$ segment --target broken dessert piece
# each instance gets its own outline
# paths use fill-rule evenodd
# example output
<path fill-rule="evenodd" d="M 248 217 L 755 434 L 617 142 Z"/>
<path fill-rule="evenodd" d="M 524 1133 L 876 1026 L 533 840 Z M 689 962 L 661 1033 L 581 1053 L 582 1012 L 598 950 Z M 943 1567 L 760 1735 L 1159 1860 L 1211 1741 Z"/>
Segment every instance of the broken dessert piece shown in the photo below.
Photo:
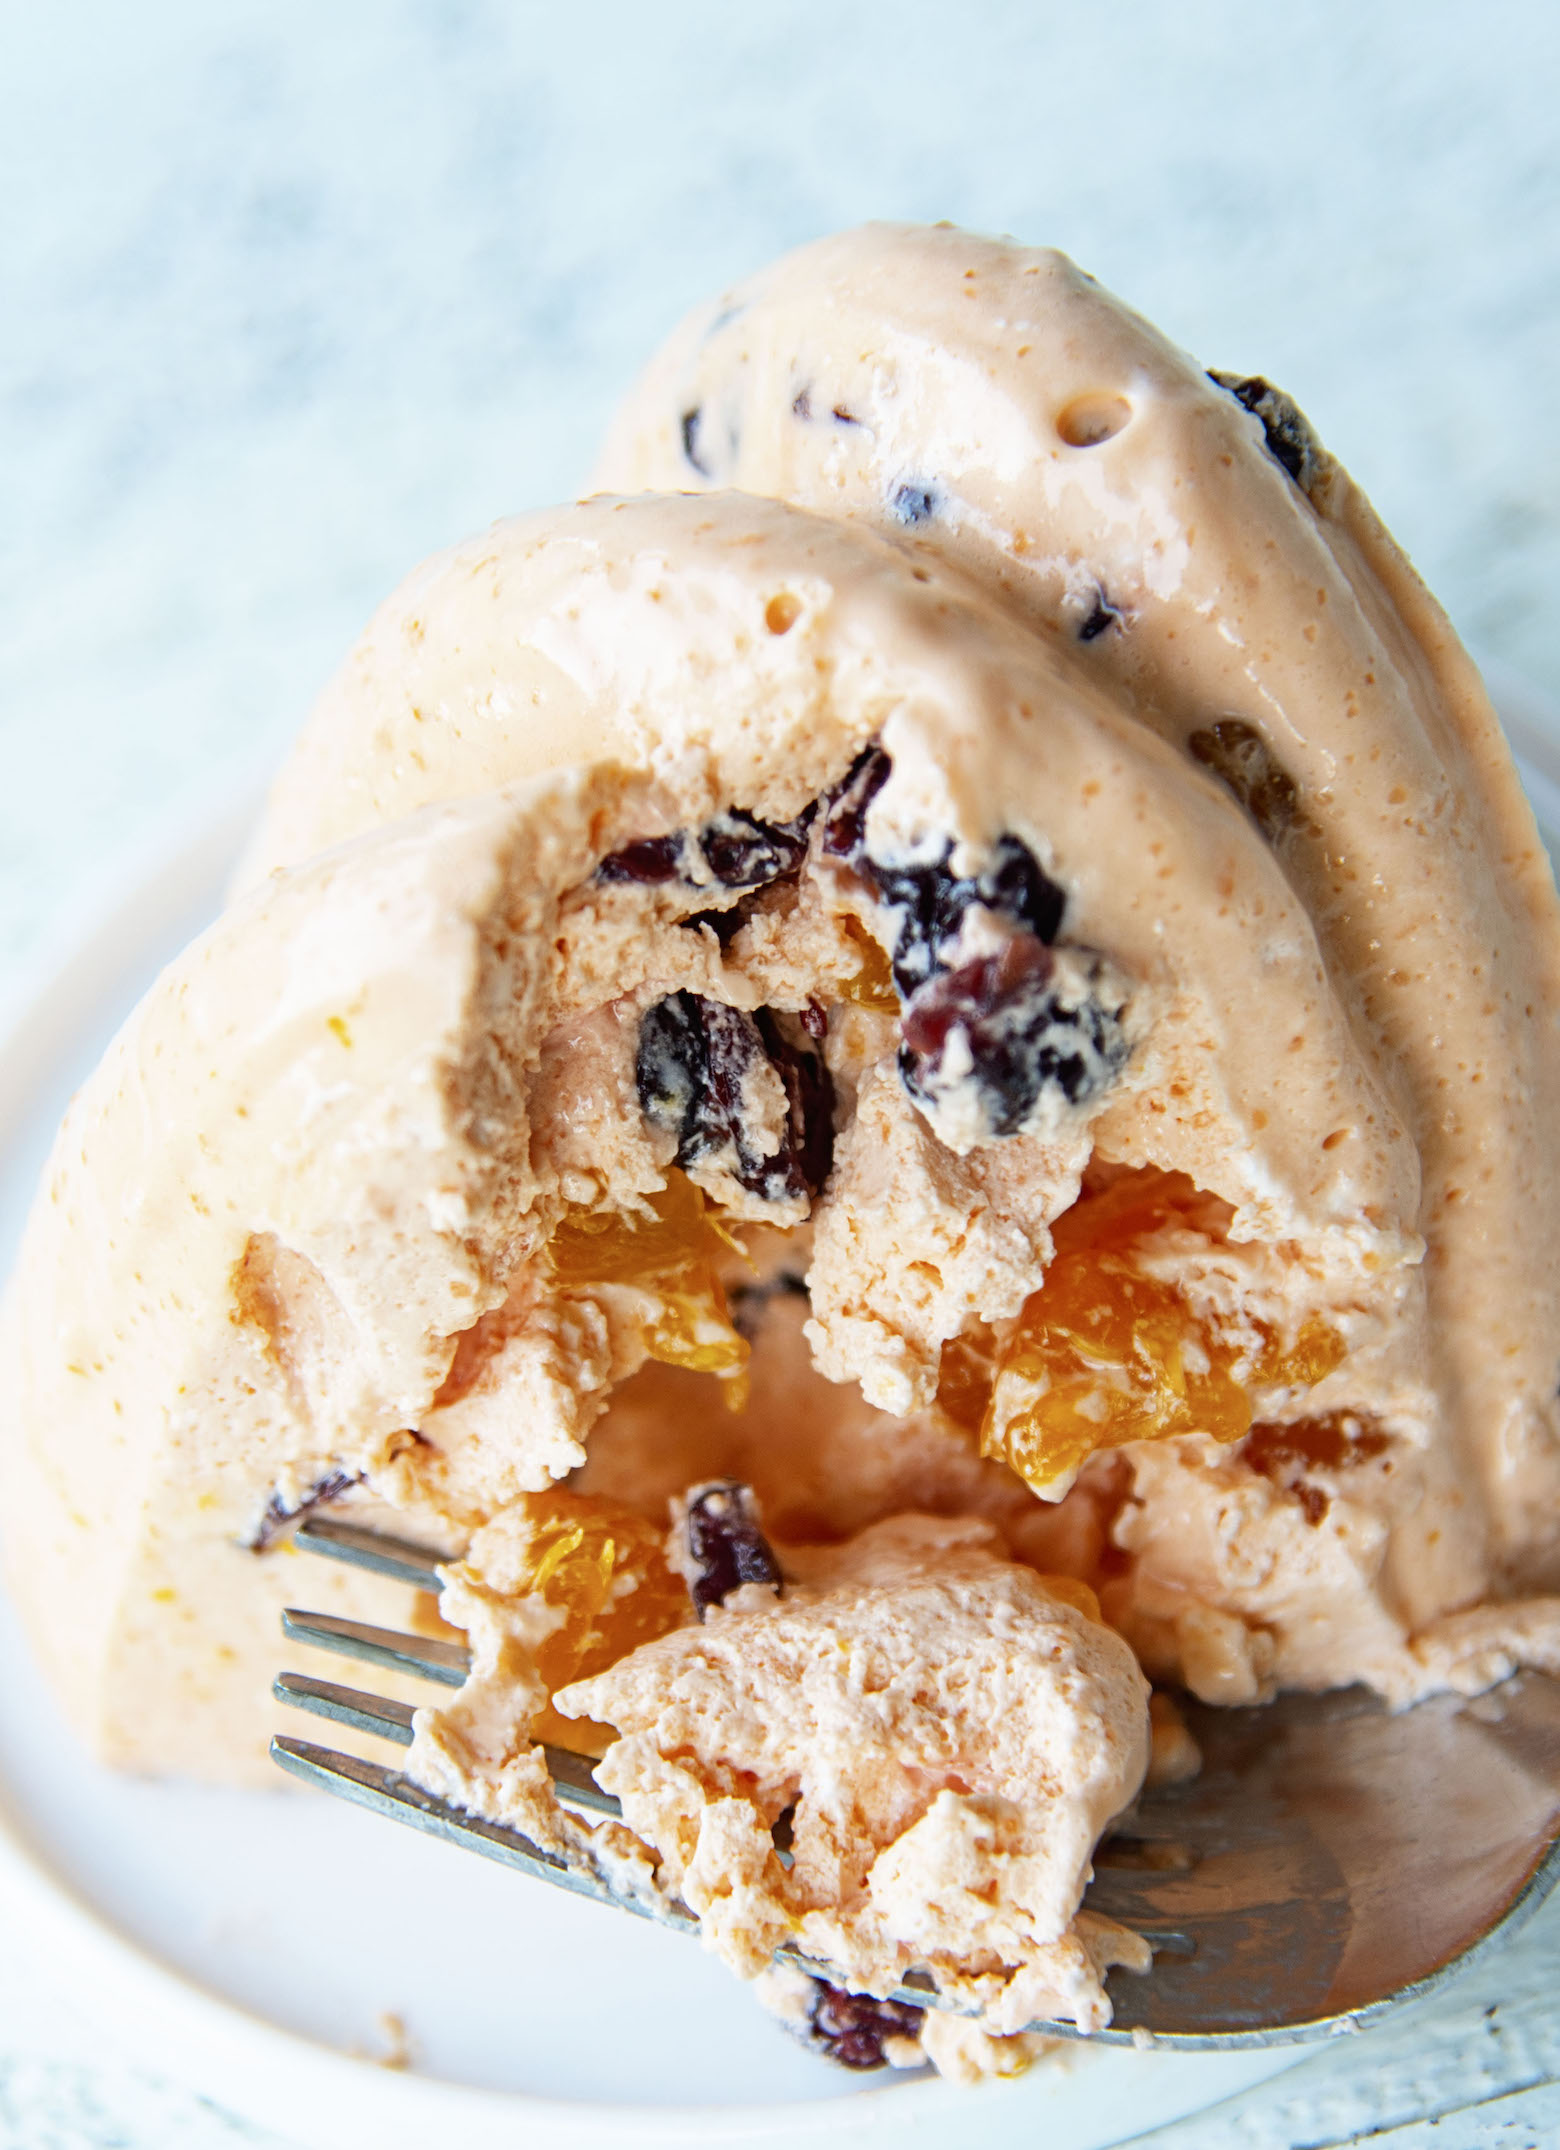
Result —
<path fill-rule="evenodd" d="M 1064 1586 L 1062 1593 L 1007 1557 L 993 1526 L 904 1515 L 875 1525 L 841 1546 L 792 1551 L 786 1585 L 742 1584 L 698 1627 L 671 1634 L 558 1694 L 559 1711 L 607 1722 L 619 1733 L 596 1777 L 620 1798 L 626 1823 L 658 1854 L 665 1879 L 699 1914 L 708 1943 L 749 1978 L 762 1971 L 782 1941 L 832 1968 L 853 1990 L 888 1994 L 912 1967 L 930 1971 L 942 1993 L 999 2035 L 1058 2018 L 1096 2029 L 1110 2019 L 1100 1977 L 1111 1961 L 1147 1969 L 1147 1944 L 1079 1911 L 1095 1842 L 1141 1787 L 1147 1756 L 1147 1687 L 1128 1647 Z M 789 1860 L 782 1864 L 771 1831 L 786 1816 Z"/>
<path fill-rule="evenodd" d="M 1394 1701 L 1558 1662 L 1560 919 L 1535 831 L 1472 669 L 1351 484 L 1266 382 L 1211 378 L 1052 254 L 893 227 L 809 249 L 673 341 L 608 448 L 613 483 L 669 490 L 519 517 L 424 565 L 382 610 L 303 731 L 222 918 L 160 980 L 70 1109 L 3 1313 L 0 1510 L 11 1588 L 77 1722 L 112 1761 L 230 1777 L 263 1773 L 287 1532 L 306 1511 L 380 1515 L 451 1556 L 440 1614 L 472 1637 L 468 1687 L 422 1721 L 411 1764 L 430 1787 L 700 1909 L 709 1935 L 815 2043 L 852 2065 L 928 2054 L 953 2072 L 1019 2065 L 1039 2019 L 1105 2020 L 1105 1970 L 1143 1952 L 1079 1908 L 1093 1843 L 1140 1782 L 1152 1737 L 1146 1676 L 1219 1702 L 1363 1680 Z M 622 1793 L 625 1821 L 595 1827 L 557 1808 L 535 1742 L 568 1730 Z M 886 1995 L 911 1963 L 980 2014 L 911 2020 Z M 322 1608 L 394 1622 L 394 1586 L 322 1575 Z M 762 1968 L 780 1931 L 810 1934 L 821 1976 Z M 1161 1704 L 1159 1767 L 1196 1766 Z"/>
<path fill-rule="evenodd" d="M 409 1772 L 446 1798 L 567 1849 L 534 1746 L 544 1721 L 584 1720 L 578 1745 L 606 1751 L 596 1781 L 620 1799 L 625 1827 L 597 1832 L 617 1876 L 642 1846 L 655 1856 L 654 1885 L 697 1912 L 705 1940 L 806 2036 L 849 2066 L 907 2065 L 978 2042 L 990 2070 L 1026 2056 L 1037 2019 L 1099 2029 L 1111 2018 L 1102 1978 L 1113 1964 L 1146 1971 L 1151 1953 L 1141 1938 L 1080 1907 L 1096 1840 L 1142 1785 L 1151 1740 L 1147 1686 L 1128 1646 L 1103 1623 L 1089 1587 L 1015 1563 L 993 1523 L 899 1514 L 836 1546 L 771 1547 L 750 1488 L 727 1479 L 691 1488 L 678 1504 L 665 1564 L 646 1551 L 635 1512 L 588 1499 L 533 1495 L 479 1533 L 467 1560 L 449 1571 L 444 1610 L 473 1635 L 476 1668 L 454 1703 L 420 1712 Z M 959 2028 L 891 1996 L 909 1971 L 930 1975 Z M 617 1629 L 583 1627 L 580 1589 L 560 1590 L 559 1545 L 582 1570 L 587 1605 L 607 1604 Z M 849 1991 L 772 1958 L 781 1945 L 828 1969 Z M 687 1587 L 680 1618 L 662 1588 L 669 1565 L 681 1568 Z M 602 1586 L 615 1534 L 630 1551 L 621 1580 Z M 558 1680 L 567 1656 L 581 1676 Z"/>

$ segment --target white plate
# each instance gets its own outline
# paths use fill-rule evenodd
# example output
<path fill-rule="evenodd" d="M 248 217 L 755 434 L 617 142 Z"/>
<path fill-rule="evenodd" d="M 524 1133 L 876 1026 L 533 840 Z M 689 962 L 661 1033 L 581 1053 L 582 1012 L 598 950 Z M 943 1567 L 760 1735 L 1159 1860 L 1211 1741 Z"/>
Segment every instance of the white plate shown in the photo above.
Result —
<path fill-rule="evenodd" d="M 423 2150 L 456 2130 L 464 2150 L 542 2142 L 573 2150 L 609 2145 L 782 2143 L 803 2150 L 939 2150 L 977 2121 L 982 2150 L 1099 2150 L 1230 2096 L 1293 2063 L 1304 2047 L 1185 2055 L 1074 2047 L 1019 2082 L 972 2094 L 921 2075 L 852 2077 L 803 2051 L 770 2023 L 723 1968 L 688 1941 L 499 1871 L 452 1849 L 319 1799 L 125 1780 L 87 1762 L 35 1673 L 11 1612 L 0 1599 L 0 1906 L 7 1943 L 47 1947 L 64 1966 L 86 2017 L 149 2066 L 311 2150 L 369 2141 L 386 2150 Z M 211 915 L 255 800 L 249 794 L 164 856 L 53 965 L 0 1049 L 0 1271 L 7 1267 L 62 1104 L 157 970 Z M 1503 693 L 1541 805 L 1560 821 L 1560 759 L 1542 709 L 1513 690 Z M 414 2066 L 394 2073 L 376 2064 L 387 2010 L 405 2022 Z"/>

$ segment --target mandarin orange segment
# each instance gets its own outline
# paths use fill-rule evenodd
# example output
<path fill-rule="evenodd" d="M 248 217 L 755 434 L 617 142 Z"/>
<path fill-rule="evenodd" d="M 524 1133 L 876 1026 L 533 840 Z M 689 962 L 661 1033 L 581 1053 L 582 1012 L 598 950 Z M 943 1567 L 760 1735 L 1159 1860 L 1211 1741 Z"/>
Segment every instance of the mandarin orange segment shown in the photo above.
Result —
<path fill-rule="evenodd" d="M 941 1411 L 967 1432 L 979 1435 L 988 1410 L 996 1371 L 996 1343 L 991 1331 L 983 1323 L 945 1342 L 941 1348 L 937 1402 Z"/>
<path fill-rule="evenodd" d="M 1039 1580 L 1051 1595 L 1097 1623 L 1104 1621 L 1098 1596 L 1090 1585 L 1079 1578 L 1049 1572 L 1040 1574 Z"/>
<path fill-rule="evenodd" d="M 650 1640 L 690 1622 L 692 1615 L 685 1582 L 666 1563 L 663 1532 L 622 1503 L 550 1489 L 523 1496 L 518 1506 L 528 1525 L 527 1558 L 517 1586 L 521 1595 L 537 1595 L 564 1617 L 537 1649 L 536 1662 L 549 1696 L 575 1679 L 591 1677 Z M 537 1734 L 578 1746 L 578 1727 L 566 1728 L 548 1706 L 546 1731 L 533 1727 Z"/>
<path fill-rule="evenodd" d="M 897 1017 L 901 1011 L 900 997 L 895 987 L 888 957 L 877 941 L 851 920 L 846 920 L 845 934 L 861 958 L 860 968 L 854 976 L 840 985 L 840 999 L 873 1011 Z"/>
<path fill-rule="evenodd" d="M 673 1170 L 664 1189 L 647 1197 L 651 1214 L 569 1212 L 560 1223 L 547 1250 L 554 1276 L 565 1290 L 617 1283 L 641 1289 L 658 1302 L 642 1330 L 649 1356 L 668 1364 L 721 1376 L 727 1385 L 726 1402 L 736 1410 L 747 1400 L 746 1367 L 751 1348 L 731 1324 L 717 1266 L 726 1251 L 741 1249 L 684 1173 Z"/>
<path fill-rule="evenodd" d="M 1343 1336 L 1318 1316 L 1312 1315 L 1303 1323 L 1293 1343 L 1285 1350 L 1271 1332 L 1266 1332 L 1264 1346 L 1253 1364 L 1252 1379 L 1259 1384 L 1312 1387 L 1340 1364 L 1348 1349 Z"/>
<path fill-rule="evenodd" d="M 1000 1455 L 1038 1488 L 1070 1474 L 1097 1448 L 1200 1431 L 1226 1442 L 1242 1437 L 1252 1420 L 1250 1401 L 1229 1372 L 1236 1355 L 1204 1335 L 1173 1287 L 1135 1274 L 1123 1260 L 1075 1257 L 1055 1263 L 1042 1291 L 1030 1299 L 1001 1357 L 992 1401 L 982 1433 L 983 1453 Z"/>
<path fill-rule="evenodd" d="M 1138 1254 L 1143 1241 L 1168 1225 L 1188 1226 L 1217 1239 L 1232 1214 L 1226 1204 L 1200 1194 L 1184 1176 L 1153 1171 L 1129 1174 L 1065 1214 L 1053 1229 L 1056 1253 L 1041 1290 L 1030 1297 L 996 1357 L 991 1397 L 981 1428 L 982 1453 L 1004 1459 L 1039 1491 L 1066 1481 L 1095 1450 L 1196 1432 L 1230 1444 L 1245 1436 L 1254 1418 L 1248 1386 L 1312 1386 L 1344 1356 L 1344 1340 L 1319 1317 L 1310 1317 L 1288 1347 L 1259 1323 L 1260 1349 L 1251 1350 L 1251 1326 L 1230 1335 L 1193 1313 L 1174 1284 L 1145 1273 Z M 968 1408 L 969 1370 L 945 1348 L 944 1371 L 952 1379 L 946 1407 L 957 1420 Z"/>
<path fill-rule="evenodd" d="M 1058 1255 L 1089 1246 L 1129 1247 L 1165 1226 L 1190 1224 L 1211 1236 L 1222 1237 L 1233 1219 L 1234 1209 L 1220 1198 L 1200 1191 L 1186 1174 L 1152 1168 L 1127 1170 L 1105 1187 L 1087 1194 L 1053 1221 L 1051 1231 Z"/>

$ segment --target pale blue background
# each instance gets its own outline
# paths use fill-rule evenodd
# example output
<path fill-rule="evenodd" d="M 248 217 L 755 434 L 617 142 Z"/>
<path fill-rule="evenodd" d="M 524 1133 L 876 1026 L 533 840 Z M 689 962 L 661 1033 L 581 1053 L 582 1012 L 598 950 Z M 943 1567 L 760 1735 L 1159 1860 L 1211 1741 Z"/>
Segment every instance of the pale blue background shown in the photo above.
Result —
<path fill-rule="evenodd" d="M 158 0 L 12 5 L 0 19 L 0 999 L 122 872 L 126 853 L 280 745 L 375 602 L 418 556 L 505 511 L 568 495 L 584 477 L 609 407 L 654 341 L 703 293 L 797 241 L 872 215 L 952 219 L 1062 245 L 1210 364 L 1263 371 L 1288 388 L 1367 487 L 1473 644 L 1560 696 L 1552 591 L 1560 579 L 1560 7 L 1512 0 L 1311 0 L 1270 11 L 1243 0 L 841 5 L 695 0 L 553 7 L 403 0 Z M 1248 2142 L 1341 2141 L 1373 2115 L 1392 2125 L 1524 2082 L 1534 2088 L 1441 2126 L 1439 2148 L 1560 2138 L 1551 2053 L 1531 2024 L 1519 2064 L 1472 2012 L 1467 2045 L 1410 2038 L 1392 2101 L 1345 2108 L 1295 2079 L 1245 2124 Z M 67 2036 L 0 1953 L 0 2145 L 221 2143 L 227 2125 L 130 2077 L 63 2074 L 37 2056 Z"/>

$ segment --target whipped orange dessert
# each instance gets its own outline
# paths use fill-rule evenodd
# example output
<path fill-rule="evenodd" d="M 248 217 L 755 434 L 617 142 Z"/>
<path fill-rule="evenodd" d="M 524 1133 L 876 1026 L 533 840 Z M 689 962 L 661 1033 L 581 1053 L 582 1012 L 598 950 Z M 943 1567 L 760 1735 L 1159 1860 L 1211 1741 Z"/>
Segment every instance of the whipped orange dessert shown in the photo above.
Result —
<path fill-rule="evenodd" d="M 1158 1767 L 1193 1766 L 1151 1684 L 1229 1705 L 1363 1681 L 1394 1705 L 1560 1661 L 1560 916 L 1547 862 L 1477 674 L 1398 550 L 1290 402 L 1260 379 L 1208 375 L 1059 256 L 944 229 L 876 227 L 809 247 L 703 311 L 658 356 L 614 425 L 594 499 L 504 523 L 420 567 L 372 623 L 301 734 L 223 917 L 162 977 L 70 1110 L 5 1305 L 0 1481 L 8 1581 L 75 1720 L 111 1762 L 261 1780 L 292 1523 L 322 1507 L 384 1523 L 449 1555 L 439 1613 L 472 1640 L 468 1687 L 421 1717 L 408 1768 L 428 1788 L 697 1912 L 707 1942 L 836 2059 L 1008 2073 L 1034 2054 L 1036 2022 L 1108 2023 L 1111 1965 L 1149 1972 L 1146 1945 L 1081 1908 L 1094 1846 Z M 538 1741 L 590 1751 L 624 1818 L 592 1824 L 556 1804 Z M 404 1592 L 330 1569 L 308 1586 L 319 1606 L 405 1625 Z M 947 2011 L 891 1999 L 911 1970 L 932 1978 Z"/>

